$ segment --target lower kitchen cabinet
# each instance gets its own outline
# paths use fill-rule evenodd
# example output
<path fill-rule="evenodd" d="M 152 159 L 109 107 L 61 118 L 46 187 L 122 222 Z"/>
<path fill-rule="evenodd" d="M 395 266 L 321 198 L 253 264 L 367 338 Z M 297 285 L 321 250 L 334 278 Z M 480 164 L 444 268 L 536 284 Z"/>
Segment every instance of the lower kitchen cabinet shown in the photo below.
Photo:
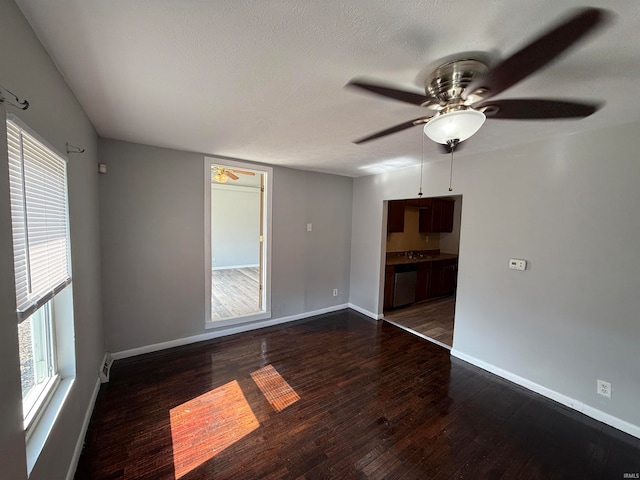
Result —
<path fill-rule="evenodd" d="M 447 260 L 440 260 L 431 262 L 431 272 L 428 290 L 428 298 L 449 294 L 455 292 L 457 273 L 457 259 L 449 259 Z"/>
<path fill-rule="evenodd" d="M 385 268 L 384 301 L 383 308 L 385 310 L 393 306 L 394 280 L 394 270 L 395 270 L 393 265 L 386 265 Z"/>
<path fill-rule="evenodd" d="M 416 293 L 416 301 L 420 301 L 428 298 L 428 294 L 429 280 L 431 272 L 431 262 L 422 262 L 417 265 Z"/>
<path fill-rule="evenodd" d="M 425 261 L 407 265 L 400 265 L 400 269 L 407 266 L 412 266 L 416 269 L 415 286 L 415 302 L 419 302 L 431 298 L 446 295 L 454 292 L 456 287 L 457 271 L 457 258 L 452 259 Z M 385 265 L 384 298 L 383 308 L 385 311 L 394 307 L 395 277 L 396 267 L 393 265 Z"/>

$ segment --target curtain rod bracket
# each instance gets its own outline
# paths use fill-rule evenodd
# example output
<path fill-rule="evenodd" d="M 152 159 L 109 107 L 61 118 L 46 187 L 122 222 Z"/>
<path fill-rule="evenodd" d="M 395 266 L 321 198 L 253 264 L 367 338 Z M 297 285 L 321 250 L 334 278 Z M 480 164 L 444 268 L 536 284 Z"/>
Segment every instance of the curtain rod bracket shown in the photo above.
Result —
<path fill-rule="evenodd" d="M 67 141 L 66 146 L 66 150 L 67 154 L 80 154 L 85 152 L 85 150 L 86 149 L 72 145 L 70 145 Z"/>
<path fill-rule="evenodd" d="M 29 107 L 29 103 L 26 99 L 21 101 L 18 97 L 9 90 L 4 87 L 0 85 L 0 104 L 5 102 L 9 105 L 22 110 L 27 110 Z M 6 98 L 5 93 L 6 92 L 15 99 L 15 101 L 11 101 Z"/>

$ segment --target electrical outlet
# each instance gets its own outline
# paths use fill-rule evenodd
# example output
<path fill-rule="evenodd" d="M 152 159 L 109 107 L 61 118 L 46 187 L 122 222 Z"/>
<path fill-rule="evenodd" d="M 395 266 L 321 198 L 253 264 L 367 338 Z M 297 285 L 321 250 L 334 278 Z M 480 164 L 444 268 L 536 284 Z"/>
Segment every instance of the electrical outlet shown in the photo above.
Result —
<path fill-rule="evenodd" d="M 338 289 L 333 289 L 333 295 L 335 298 L 338 294 Z"/>
<path fill-rule="evenodd" d="M 306 230 L 307 232 L 311 232 L 312 230 L 312 223 L 307 223 Z"/>
<path fill-rule="evenodd" d="M 608 398 L 611 398 L 611 383 L 598 379 L 597 382 L 597 393 Z"/>

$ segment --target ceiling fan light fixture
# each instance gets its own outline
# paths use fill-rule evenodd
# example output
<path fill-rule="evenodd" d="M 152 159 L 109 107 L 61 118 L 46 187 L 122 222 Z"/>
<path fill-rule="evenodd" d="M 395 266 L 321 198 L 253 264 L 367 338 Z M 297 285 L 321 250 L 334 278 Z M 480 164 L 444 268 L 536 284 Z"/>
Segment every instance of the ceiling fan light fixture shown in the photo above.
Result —
<path fill-rule="evenodd" d="M 226 183 L 228 180 L 228 176 L 223 173 L 218 173 L 214 176 L 214 180 L 219 183 Z"/>
<path fill-rule="evenodd" d="M 481 128 L 485 121 L 486 117 L 482 112 L 470 108 L 463 110 L 458 110 L 447 113 L 443 113 L 434 117 L 425 124 L 424 129 L 424 133 L 432 140 L 437 143 L 446 144 L 450 141 L 456 139 L 461 142 L 469 138 L 473 135 Z"/>

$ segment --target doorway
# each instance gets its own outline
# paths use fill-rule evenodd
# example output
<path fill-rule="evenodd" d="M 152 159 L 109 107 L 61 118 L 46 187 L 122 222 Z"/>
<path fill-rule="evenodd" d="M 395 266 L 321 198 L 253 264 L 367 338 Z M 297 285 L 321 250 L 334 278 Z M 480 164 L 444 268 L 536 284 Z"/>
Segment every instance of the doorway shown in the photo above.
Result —
<path fill-rule="evenodd" d="M 207 327 L 219 326 L 270 317 L 269 283 L 270 247 L 270 199 L 271 169 L 247 163 L 212 157 L 205 158 L 205 227 L 207 295 Z"/>
<path fill-rule="evenodd" d="M 391 200 L 387 202 L 387 224 L 383 308 L 384 320 L 450 350 L 453 342 L 461 216 L 462 196 L 451 196 L 414 199 Z"/>

